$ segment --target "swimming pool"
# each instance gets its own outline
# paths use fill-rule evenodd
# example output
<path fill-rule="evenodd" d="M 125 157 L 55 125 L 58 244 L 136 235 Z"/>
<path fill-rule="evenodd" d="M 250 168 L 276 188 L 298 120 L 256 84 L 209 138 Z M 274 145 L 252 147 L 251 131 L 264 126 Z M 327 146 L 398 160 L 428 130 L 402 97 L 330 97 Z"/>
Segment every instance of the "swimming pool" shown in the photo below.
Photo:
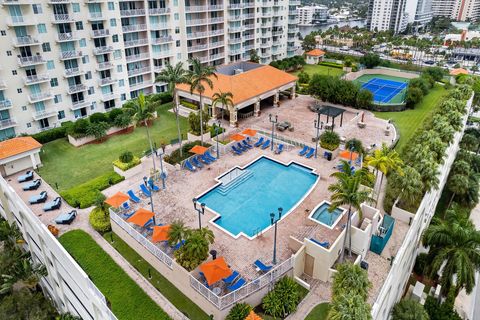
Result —
<path fill-rule="evenodd" d="M 313 169 L 294 162 L 287 165 L 264 156 L 263 156 L 242 168 L 236 167 L 216 179 L 220 183 L 196 199 L 200 203 L 205 203 L 206 208 L 219 215 L 210 222 L 236 238 L 242 235 L 252 239 L 270 226 L 270 212 L 278 214 L 277 210 L 279 207 L 283 208 L 283 217 L 287 216 L 314 187 L 319 178 Z"/>
<path fill-rule="evenodd" d="M 314 208 L 309 216 L 309 219 L 313 220 L 328 227 L 328 228 L 333 229 L 346 211 L 345 209 L 338 207 L 334 211 L 330 212 L 328 210 L 332 204 L 326 201 L 322 201 L 318 206 Z"/>

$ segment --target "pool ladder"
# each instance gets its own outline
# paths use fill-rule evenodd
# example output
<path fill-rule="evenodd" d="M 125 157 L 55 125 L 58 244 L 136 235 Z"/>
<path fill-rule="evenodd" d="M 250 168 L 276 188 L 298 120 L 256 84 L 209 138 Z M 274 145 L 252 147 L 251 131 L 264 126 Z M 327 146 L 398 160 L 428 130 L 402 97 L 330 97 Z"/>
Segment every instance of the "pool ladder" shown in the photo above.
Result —
<path fill-rule="evenodd" d="M 261 228 L 255 228 L 253 234 L 254 232 L 255 236 L 262 236 L 263 234 L 262 230 L 264 229 Z"/>

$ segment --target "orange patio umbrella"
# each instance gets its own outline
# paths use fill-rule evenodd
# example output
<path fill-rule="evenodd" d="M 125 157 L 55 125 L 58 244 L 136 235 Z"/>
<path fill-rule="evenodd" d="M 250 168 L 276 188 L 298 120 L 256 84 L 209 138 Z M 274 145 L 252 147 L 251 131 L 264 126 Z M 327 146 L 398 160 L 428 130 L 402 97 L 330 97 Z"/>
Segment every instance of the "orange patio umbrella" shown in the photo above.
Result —
<path fill-rule="evenodd" d="M 130 222 L 135 224 L 139 226 L 144 226 L 154 215 L 154 213 L 150 211 L 143 208 L 139 208 L 129 219 L 128 217 L 127 222 Z"/>
<path fill-rule="evenodd" d="M 209 286 L 231 275 L 232 273 L 231 269 L 228 266 L 223 256 L 218 258 L 204 263 L 200 266 L 200 270 L 202 271 Z"/>
<path fill-rule="evenodd" d="M 249 129 L 244 129 L 246 130 L 242 131 L 242 134 L 249 135 L 247 136 L 252 136 L 252 137 L 256 135 L 257 131 L 253 129 L 247 128 Z"/>
<path fill-rule="evenodd" d="M 244 136 L 240 134 L 235 134 L 231 136 L 230 135 L 230 139 L 236 141 L 241 141 L 245 139 L 245 136 Z"/>
<path fill-rule="evenodd" d="M 203 146 L 197 145 L 194 146 L 194 147 L 189 150 L 189 152 L 197 154 L 204 154 L 207 150 L 208 152 L 208 148 Z"/>
<path fill-rule="evenodd" d="M 165 241 L 169 239 L 168 234 L 170 229 L 170 225 L 166 225 L 162 226 L 155 226 L 153 227 L 152 242 L 156 242 Z"/>
<path fill-rule="evenodd" d="M 351 160 L 356 160 L 359 156 L 360 155 L 356 152 L 352 152 L 348 150 L 345 150 L 339 153 L 339 155 L 340 157 L 345 159 L 348 160 L 353 159 Z"/>
<path fill-rule="evenodd" d="M 104 202 L 115 208 L 117 208 L 121 206 L 121 205 L 129 200 L 129 197 L 125 194 L 121 192 L 117 192 L 117 193 L 110 197 L 105 200 Z"/>

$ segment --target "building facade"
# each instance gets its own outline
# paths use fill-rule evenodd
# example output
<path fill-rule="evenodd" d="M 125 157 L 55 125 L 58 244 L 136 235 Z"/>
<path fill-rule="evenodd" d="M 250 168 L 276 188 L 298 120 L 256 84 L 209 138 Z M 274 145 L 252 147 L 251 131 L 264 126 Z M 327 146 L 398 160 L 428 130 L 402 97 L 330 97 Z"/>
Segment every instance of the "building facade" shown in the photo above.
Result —
<path fill-rule="evenodd" d="M 434 16 L 439 16 L 448 17 L 454 20 L 459 21 L 476 21 L 480 19 L 480 0 L 432 0 L 432 8 Z"/>
<path fill-rule="evenodd" d="M 218 65 L 249 59 L 251 50 L 257 50 L 261 64 L 295 55 L 297 48 L 295 41 L 298 28 L 296 8 L 301 2 L 293 0 L 211 0 L 186 1 L 170 0 L 130 1 L 111 2 L 102 0 L 79 2 L 72 0 L 42 0 L 35 4 L 26 0 L 1 0 L 0 15 L 0 44 L 3 49 L 0 53 L 0 140 L 24 133 L 31 134 L 58 126 L 64 121 L 85 117 L 94 112 L 104 112 L 120 106 L 126 100 L 137 97 L 141 91 L 145 94 L 166 91 L 166 84 L 154 82 L 157 75 L 167 63 L 187 62 L 191 58 L 197 58 L 205 64 Z"/>
<path fill-rule="evenodd" d="M 329 17 L 329 11 L 328 7 L 324 6 L 319 6 L 311 5 L 313 6 L 298 7 L 297 12 L 299 21 L 299 25 L 313 25 L 317 24 L 326 23 Z"/>

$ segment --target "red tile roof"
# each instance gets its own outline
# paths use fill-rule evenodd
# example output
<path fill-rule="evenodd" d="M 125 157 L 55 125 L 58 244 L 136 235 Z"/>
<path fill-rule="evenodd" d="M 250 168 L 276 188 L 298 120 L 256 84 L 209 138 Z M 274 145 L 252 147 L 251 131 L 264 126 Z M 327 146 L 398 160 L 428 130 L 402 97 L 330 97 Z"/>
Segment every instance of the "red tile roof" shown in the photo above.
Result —
<path fill-rule="evenodd" d="M 467 73 L 469 72 L 465 69 L 461 68 L 456 68 L 458 69 L 453 69 L 450 71 L 450 75 L 469 74 Z"/>
<path fill-rule="evenodd" d="M 314 49 L 306 53 L 306 55 L 313 56 L 321 56 L 325 55 L 325 52 L 319 49 Z"/>
<path fill-rule="evenodd" d="M 0 159 L 4 159 L 26 152 L 43 147 L 40 143 L 31 137 L 18 137 L 0 142 Z"/>

